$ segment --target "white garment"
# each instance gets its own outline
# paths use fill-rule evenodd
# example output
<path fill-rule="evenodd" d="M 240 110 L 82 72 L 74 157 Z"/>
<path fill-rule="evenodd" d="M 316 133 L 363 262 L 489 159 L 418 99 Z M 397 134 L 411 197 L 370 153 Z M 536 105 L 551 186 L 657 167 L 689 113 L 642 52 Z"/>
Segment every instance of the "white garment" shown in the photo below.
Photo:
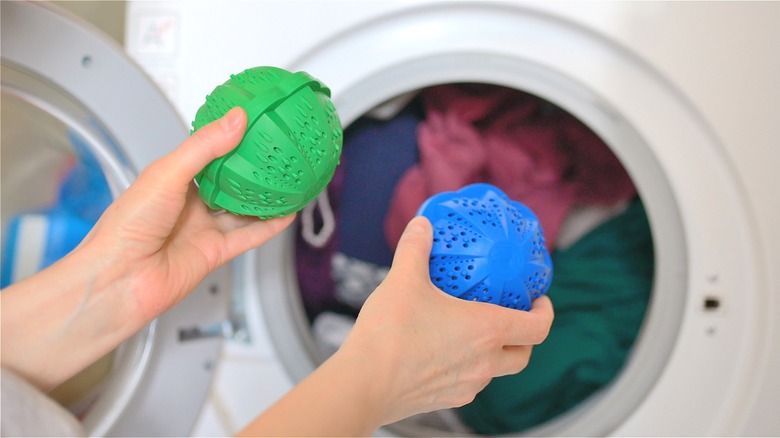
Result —
<path fill-rule="evenodd" d="M 3 369 L 0 378 L 1 397 L 0 404 L 0 436 L 7 437 L 40 436 L 74 437 L 86 436 L 86 432 L 79 421 L 68 411 L 31 384 L 7 369 Z"/>
<path fill-rule="evenodd" d="M 336 295 L 340 302 L 347 304 L 356 310 L 361 308 L 371 293 L 378 287 L 388 274 L 390 268 L 378 265 L 337 252 L 333 256 L 331 262 L 331 271 L 332 277 L 335 283 Z"/>

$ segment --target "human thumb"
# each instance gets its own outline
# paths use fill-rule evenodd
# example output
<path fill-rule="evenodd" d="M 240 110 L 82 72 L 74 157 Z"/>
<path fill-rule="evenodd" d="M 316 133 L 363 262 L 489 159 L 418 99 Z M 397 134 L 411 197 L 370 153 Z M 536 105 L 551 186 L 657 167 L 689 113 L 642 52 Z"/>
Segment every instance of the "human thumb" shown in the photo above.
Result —
<path fill-rule="evenodd" d="M 196 131 L 177 148 L 148 167 L 143 179 L 151 179 L 153 184 L 186 193 L 193 178 L 211 161 L 225 154 L 237 146 L 240 142 L 246 129 L 247 121 L 246 111 L 239 107 L 232 109 L 222 117 L 204 126 Z"/>
<path fill-rule="evenodd" d="M 432 247 L 432 226 L 428 219 L 423 216 L 417 216 L 408 223 L 398 243 L 394 257 L 392 267 L 390 272 L 403 272 L 405 276 L 411 274 L 429 276 L 429 259 Z"/>

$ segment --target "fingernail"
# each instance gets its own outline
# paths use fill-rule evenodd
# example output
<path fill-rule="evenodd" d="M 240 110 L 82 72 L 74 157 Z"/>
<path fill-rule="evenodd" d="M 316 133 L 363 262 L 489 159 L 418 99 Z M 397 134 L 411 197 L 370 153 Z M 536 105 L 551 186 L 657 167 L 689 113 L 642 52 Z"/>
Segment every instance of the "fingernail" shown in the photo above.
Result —
<path fill-rule="evenodd" d="M 231 132 L 239 128 L 241 121 L 240 111 L 239 107 L 235 107 L 230 110 L 222 117 L 221 122 L 223 127 L 226 131 Z"/>
<path fill-rule="evenodd" d="M 426 219 L 420 216 L 417 216 L 410 221 L 405 229 L 404 234 L 422 234 L 426 232 L 426 227 L 424 223 Z"/>

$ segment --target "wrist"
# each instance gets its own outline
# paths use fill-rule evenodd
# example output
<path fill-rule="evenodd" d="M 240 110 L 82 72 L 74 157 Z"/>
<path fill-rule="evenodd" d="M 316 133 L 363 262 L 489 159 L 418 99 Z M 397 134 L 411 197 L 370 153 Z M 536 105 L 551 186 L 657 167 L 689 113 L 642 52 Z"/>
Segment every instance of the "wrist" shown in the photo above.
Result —
<path fill-rule="evenodd" d="M 380 369 L 375 362 L 376 357 L 368 357 L 360 352 L 342 348 L 323 364 L 317 372 L 330 375 L 327 379 L 335 383 L 340 382 L 339 391 L 347 391 L 346 396 L 354 399 L 356 405 L 360 407 L 361 414 L 364 421 L 364 426 L 369 433 L 388 423 L 389 413 L 391 405 L 390 387 L 389 383 L 393 374 L 387 370 Z"/>
<path fill-rule="evenodd" d="M 2 365 L 13 370 L 44 390 L 53 388 L 113 349 L 137 329 L 133 317 L 132 302 L 119 289 L 123 275 L 109 255 L 98 253 L 88 245 L 83 245 L 47 269 L 7 288 L 2 293 Z"/>
<path fill-rule="evenodd" d="M 379 375 L 366 366 L 366 361 L 348 351 L 339 351 L 330 358 L 288 393 L 245 428 L 238 436 L 368 436 L 385 423 L 386 411 L 385 399 L 376 382 L 387 377 Z"/>

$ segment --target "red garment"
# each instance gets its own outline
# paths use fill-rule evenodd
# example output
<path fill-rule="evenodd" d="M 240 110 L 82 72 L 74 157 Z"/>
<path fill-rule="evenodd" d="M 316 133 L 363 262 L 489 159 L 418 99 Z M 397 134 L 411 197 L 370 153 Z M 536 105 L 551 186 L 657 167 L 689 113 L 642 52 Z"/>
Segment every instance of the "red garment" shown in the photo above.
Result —
<path fill-rule="evenodd" d="M 453 191 L 472 183 L 487 182 L 500 188 L 512 199 L 525 204 L 535 212 L 544 229 L 548 251 L 553 248 L 561 224 L 571 208 L 578 204 L 608 205 L 632 198 L 636 191 L 631 179 L 618 160 L 596 134 L 568 113 L 539 98 L 520 91 L 492 85 L 460 84 L 431 87 L 422 92 L 426 118 L 418 127 L 419 163 L 404 174 L 395 189 L 385 224 L 385 232 L 388 243 L 394 249 L 405 226 L 428 197 L 444 191 Z"/>

